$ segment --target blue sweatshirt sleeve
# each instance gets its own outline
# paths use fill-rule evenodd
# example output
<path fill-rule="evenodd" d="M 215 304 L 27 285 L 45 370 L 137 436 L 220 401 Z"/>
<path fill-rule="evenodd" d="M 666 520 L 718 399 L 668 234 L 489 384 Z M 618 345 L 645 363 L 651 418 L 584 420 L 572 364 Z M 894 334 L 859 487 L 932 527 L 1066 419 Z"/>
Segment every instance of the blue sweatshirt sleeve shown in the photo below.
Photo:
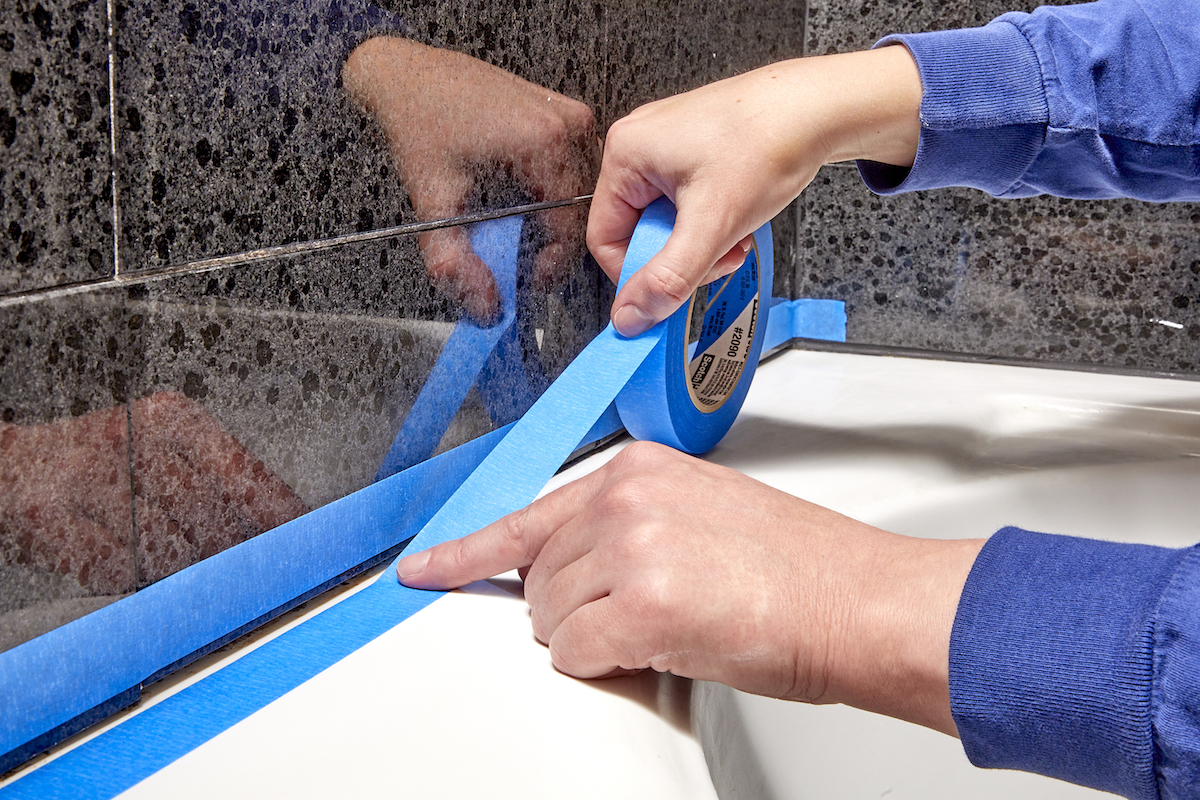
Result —
<path fill-rule="evenodd" d="M 1007 13 L 982 28 L 889 36 L 876 45 L 903 44 L 913 55 L 922 79 L 921 133 L 915 162 L 911 169 L 860 161 L 860 174 L 871 189 L 882 194 L 954 186 L 974 187 L 999 197 L 1024 197 L 1043 193 L 1081 199 L 1125 197 L 1154 201 L 1200 200 L 1200 8 L 1200 0 L 1102 0 L 1081 5 L 1038 8 L 1034 13 Z"/>
<path fill-rule="evenodd" d="M 1009 527 L 995 534 L 978 556 L 964 589 L 953 628 L 950 652 L 951 709 L 966 753 L 976 766 L 1030 771 L 1141 800 L 1194 798 L 1200 782 L 1200 547 L 1178 550 L 1032 533 Z"/>

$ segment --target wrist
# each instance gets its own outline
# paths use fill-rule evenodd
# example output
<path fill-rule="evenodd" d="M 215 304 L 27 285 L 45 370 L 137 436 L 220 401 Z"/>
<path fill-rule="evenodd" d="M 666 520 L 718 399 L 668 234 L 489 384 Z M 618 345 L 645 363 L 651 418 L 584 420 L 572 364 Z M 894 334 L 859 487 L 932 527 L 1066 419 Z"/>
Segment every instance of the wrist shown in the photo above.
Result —
<path fill-rule="evenodd" d="M 921 79 L 914 60 L 906 47 L 895 45 L 866 51 L 819 57 L 826 76 L 830 113 L 826 123 L 826 138 L 830 148 L 825 162 L 864 160 L 909 167 L 914 163 L 920 135 Z"/>
<path fill-rule="evenodd" d="M 876 531 L 851 575 L 847 596 L 846 622 L 833 653 L 829 699 L 926 726 L 954 736 L 957 732 L 950 710 L 949 683 L 949 646 L 957 608 L 968 574 L 985 540 L 938 540 L 913 538 Z"/>

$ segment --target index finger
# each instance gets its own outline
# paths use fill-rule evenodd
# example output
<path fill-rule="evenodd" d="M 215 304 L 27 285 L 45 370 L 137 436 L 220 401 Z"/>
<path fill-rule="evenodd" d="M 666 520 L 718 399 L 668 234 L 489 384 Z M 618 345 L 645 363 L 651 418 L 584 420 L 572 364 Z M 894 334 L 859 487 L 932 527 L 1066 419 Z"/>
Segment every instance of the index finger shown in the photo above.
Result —
<path fill-rule="evenodd" d="M 618 282 L 630 239 L 645 207 L 665 193 L 652 184 L 631 165 L 615 166 L 620 157 L 615 144 L 607 144 L 601 169 L 589 210 L 586 242 L 598 264 L 614 283 Z"/>
<path fill-rule="evenodd" d="M 530 566 L 553 535 L 567 522 L 579 514 L 598 493 L 603 481 L 602 468 L 563 487 L 463 538 L 446 542 L 401 559 L 396 566 L 400 582 L 413 588 L 437 590 L 452 589 L 514 569 Z"/>

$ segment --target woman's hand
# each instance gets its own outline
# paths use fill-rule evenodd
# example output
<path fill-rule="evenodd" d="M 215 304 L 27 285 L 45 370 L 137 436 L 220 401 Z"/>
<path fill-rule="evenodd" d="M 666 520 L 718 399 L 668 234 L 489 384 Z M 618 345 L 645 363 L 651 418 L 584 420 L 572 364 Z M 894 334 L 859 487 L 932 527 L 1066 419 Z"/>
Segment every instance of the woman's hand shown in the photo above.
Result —
<path fill-rule="evenodd" d="M 619 332 L 631 337 L 665 318 L 689 298 L 696 287 L 734 271 L 743 262 L 752 232 L 776 215 L 802 191 L 824 163 L 860 158 L 905 166 L 913 164 L 919 132 L 920 78 L 907 49 L 897 46 L 865 52 L 791 60 L 772 65 L 643 106 L 610 127 L 603 162 L 589 216 L 587 243 L 600 266 L 615 281 L 619 275 L 628 243 L 643 208 L 666 194 L 678 208 L 676 227 L 666 246 L 629 281 L 614 301 L 612 319 Z"/>
<path fill-rule="evenodd" d="M 588 679 L 649 668 L 691 678 L 718 681 L 749 692 L 808 702 L 845 702 L 954 733 L 948 690 L 949 638 L 959 596 L 981 542 L 923 540 L 893 535 L 770 488 L 739 473 L 652 443 L 635 443 L 598 470 L 473 534 L 401 560 L 399 578 L 410 587 L 448 589 L 516 568 L 525 570 L 525 595 L 531 609 L 534 635 L 548 645 L 557 668 Z"/>

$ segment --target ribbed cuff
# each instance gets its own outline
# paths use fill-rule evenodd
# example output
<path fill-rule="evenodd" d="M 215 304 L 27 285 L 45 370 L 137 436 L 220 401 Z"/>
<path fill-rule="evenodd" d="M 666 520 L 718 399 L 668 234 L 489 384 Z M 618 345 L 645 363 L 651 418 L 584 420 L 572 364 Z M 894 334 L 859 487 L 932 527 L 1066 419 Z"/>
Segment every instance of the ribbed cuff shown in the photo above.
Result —
<path fill-rule="evenodd" d="M 1189 550 L 1164 593 L 1155 619 L 1155 646 L 1154 721 L 1161 800 L 1180 800 L 1195 796 L 1196 787 L 1200 786 L 1200 697 L 1200 562 L 1200 545 Z"/>
<path fill-rule="evenodd" d="M 997 20 L 984 27 L 930 33 L 893 35 L 880 40 L 875 47 L 902 44 L 913 55 L 922 80 L 921 131 L 915 163 L 909 170 L 862 160 L 858 165 L 863 179 L 874 192 L 886 194 L 953 186 L 973 187 L 997 196 L 1009 194 L 1037 155 L 1044 139 L 1048 113 L 1040 66 L 1033 48 L 1023 34 L 1010 22 Z"/>
<path fill-rule="evenodd" d="M 950 649 L 950 688 L 952 712 L 966 753 L 975 766 L 1030 771 L 1133 798 L 1157 799 L 1151 705 L 1155 610 L 1185 551 L 1040 534 L 1007 527 L 993 536 L 980 553 L 967 580 L 954 623 Z"/>

